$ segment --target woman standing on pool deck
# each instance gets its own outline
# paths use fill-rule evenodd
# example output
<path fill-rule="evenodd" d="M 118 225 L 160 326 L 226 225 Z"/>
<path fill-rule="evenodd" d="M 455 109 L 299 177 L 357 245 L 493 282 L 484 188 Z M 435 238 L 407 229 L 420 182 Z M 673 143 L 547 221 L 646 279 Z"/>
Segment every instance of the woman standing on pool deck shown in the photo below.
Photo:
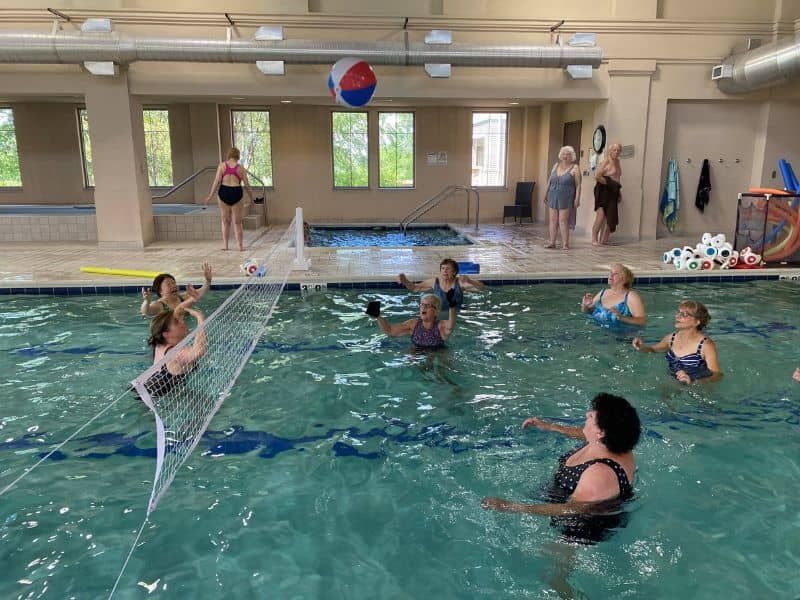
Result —
<path fill-rule="evenodd" d="M 450 258 L 446 258 L 440 262 L 440 272 L 439 277 L 435 277 L 415 283 L 410 281 L 403 272 L 398 275 L 398 282 L 411 291 L 425 291 L 432 290 L 439 298 L 443 307 L 449 304 L 448 294 L 450 290 L 454 290 L 455 307 L 460 307 L 463 303 L 463 289 L 483 290 L 487 287 L 481 282 L 464 275 L 458 276 L 459 267 L 457 262 Z"/>
<path fill-rule="evenodd" d="M 553 167 L 550 173 L 548 187 L 545 197 L 545 201 L 549 207 L 549 242 L 544 248 L 555 249 L 557 233 L 560 228 L 563 250 L 569 250 L 569 217 L 571 209 L 576 209 L 580 206 L 581 183 L 582 179 L 575 151 L 571 146 L 565 146 L 560 149 L 558 156 L 559 161 Z"/>
<path fill-rule="evenodd" d="M 222 224 L 223 250 L 227 252 L 231 222 L 233 222 L 234 231 L 239 251 L 243 251 L 242 207 L 241 201 L 245 190 L 251 203 L 253 202 L 252 192 L 245 169 L 239 164 L 240 152 L 236 147 L 229 149 L 226 160 L 220 163 L 217 169 L 216 176 L 212 185 L 211 190 L 204 203 L 207 204 L 217 192 L 218 193 Z"/>
<path fill-rule="evenodd" d="M 643 352 L 666 352 L 666 358 L 670 372 L 681 383 L 688 384 L 704 381 L 718 381 L 723 375 L 719 367 L 716 344 L 702 332 L 711 319 L 706 307 L 701 303 L 691 300 L 685 300 L 680 303 L 675 316 L 675 332 L 668 334 L 657 344 L 647 346 L 638 335 L 632 342 L 634 348 Z"/>
<path fill-rule="evenodd" d="M 594 192 L 595 202 L 595 219 L 592 229 L 592 245 L 608 245 L 610 234 L 615 231 L 619 221 L 618 216 L 618 205 L 621 201 L 621 182 L 622 171 L 619 159 L 622 145 L 618 142 L 613 142 L 609 148 L 608 155 L 598 167 L 595 175 L 596 183 Z"/>
<path fill-rule="evenodd" d="M 178 286 L 174 277 L 167 273 L 161 273 L 154 280 L 151 288 L 142 288 L 142 295 L 143 301 L 139 311 L 145 316 L 155 316 L 167 309 L 175 310 L 186 297 L 191 297 L 198 301 L 209 290 L 212 279 L 212 269 L 208 263 L 203 263 L 202 268 L 205 281 L 203 286 L 199 289 L 187 284 L 185 297 L 180 297 Z M 155 302 L 151 303 L 152 292 L 158 293 L 159 297 Z"/>
<path fill-rule="evenodd" d="M 585 313 L 591 313 L 593 318 L 598 324 L 607 325 L 619 323 L 636 326 L 645 326 L 647 317 L 644 305 L 638 293 L 632 289 L 634 278 L 632 271 L 620 263 L 615 263 L 611 267 L 608 278 L 608 288 L 601 291 L 593 296 L 590 292 L 584 295 L 581 304 L 581 310 Z"/>

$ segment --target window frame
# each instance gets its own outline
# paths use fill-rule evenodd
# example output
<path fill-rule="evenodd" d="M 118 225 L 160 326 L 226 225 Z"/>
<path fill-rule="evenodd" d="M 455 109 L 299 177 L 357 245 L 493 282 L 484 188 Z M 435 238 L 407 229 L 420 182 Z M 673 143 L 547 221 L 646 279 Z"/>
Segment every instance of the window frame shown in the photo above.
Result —
<path fill-rule="evenodd" d="M 22 163 L 20 159 L 19 144 L 17 134 L 15 112 L 13 106 L 5 105 L 0 104 L 0 110 L 7 110 L 11 111 L 12 121 L 14 125 L 13 130 L 14 139 L 17 157 L 17 168 L 19 172 L 19 185 L 0 185 L 0 191 L 19 191 L 23 190 L 22 169 Z"/>
<path fill-rule="evenodd" d="M 146 106 L 142 105 L 143 130 L 143 134 L 145 145 L 145 161 L 148 171 L 148 187 L 152 190 L 169 190 L 175 186 L 174 167 L 172 153 L 171 125 L 169 120 L 170 114 L 168 106 L 160 105 L 150 105 Z M 167 134 L 170 144 L 170 150 L 169 157 L 172 183 L 165 185 L 150 185 L 149 176 L 149 163 L 147 153 L 147 138 L 146 129 L 144 129 L 144 111 L 162 111 L 167 113 Z"/>
<path fill-rule="evenodd" d="M 273 160 L 274 156 L 273 151 L 272 124 L 272 111 L 270 106 L 261 107 L 253 106 L 242 106 L 236 105 L 236 107 L 232 106 L 229 107 L 229 115 L 231 146 L 241 149 L 236 143 L 235 139 L 234 116 L 234 112 L 267 112 L 269 123 L 269 128 L 270 144 L 269 148 L 272 184 L 268 185 L 263 185 L 264 189 L 272 191 L 276 190 L 276 181 L 274 164 Z M 263 186 L 257 182 L 254 182 L 259 189 Z"/>
<path fill-rule="evenodd" d="M 470 159 L 470 170 L 473 168 L 472 161 L 474 138 L 474 116 L 477 114 L 506 114 L 504 137 L 505 135 L 504 152 L 503 184 L 497 185 L 474 185 L 472 182 L 472 174 L 470 171 L 470 185 L 481 190 L 491 190 L 504 191 L 508 190 L 508 176 L 509 162 L 508 158 L 509 152 L 509 135 L 511 111 L 505 110 L 471 110 Z"/>
<path fill-rule="evenodd" d="M 378 146 L 377 150 L 378 166 L 378 190 L 416 190 L 416 111 L 410 110 L 379 110 L 377 113 L 377 128 Z M 412 184 L 409 186 L 383 186 L 381 183 L 381 141 L 380 143 L 381 132 L 380 119 L 382 114 L 410 114 L 412 118 L 412 130 L 411 134 L 412 140 L 412 148 L 411 152 L 412 164 Z"/>
<path fill-rule="evenodd" d="M 81 117 L 81 111 L 86 111 L 87 119 L 87 125 L 88 123 L 88 110 L 85 105 L 78 105 L 76 108 L 76 118 L 77 122 L 79 143 L 81 155 L 81 167 L 84 185 L 84 189 L 91 190 L 95 189 L 96 183 L 89 184 L 89 179 L 87 167 L 87 161 L 83 129 Z M 89 130 L 87 129 L 86 133 L 89 137 Z"/>
<path fill-rule="evenodd" d="M 370 110 L 349 111 L 333 109 L 330 112 L 330 117 L 329 121 L 330 127 L 330 134 L 329 138 L 330 142 L 331 173 L 332 191 L 362 191 L 371 189 L 371 167 L 370 144 Z M 352 115 L 357 114 L 362 114 L 366 116 L 367 162 L 367 184 L 364 186 L 337 186 L 335 176 L 334 137 L 334 115 L 339 113 Z"/>

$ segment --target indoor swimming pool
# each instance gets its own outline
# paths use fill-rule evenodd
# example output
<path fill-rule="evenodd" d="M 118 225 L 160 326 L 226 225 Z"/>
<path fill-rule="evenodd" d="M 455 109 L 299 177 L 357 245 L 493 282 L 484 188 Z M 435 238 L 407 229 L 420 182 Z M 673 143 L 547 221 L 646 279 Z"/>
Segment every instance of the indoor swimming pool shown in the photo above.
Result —
<path fill-rule="evenodd" d="M 750 282 L 734 284 L 645 285 L 638 288 L 650 316 L 642 335 L 651 344 L 671 330 L 678 301 L 689 297 L 706 303 L 712 315 L 709 334 L 717 343 L 724 380 L 704 386 L 684 387 L 670 378 L 662 355 L 636 353 L 629 343 L 634 331 L 602 330 L 578 310 L 582 294 L 599 286 L 545 284 L 498 287 L 468 297 L 447 349 L 430 355 L 412 352 L 408 339 L 385 337 L 363 311 L 368 300 L 381 299 L 384 315 L 392 324 L 417 315 L 418 295 L 398 290 L 333 290 L 304 297 L 285 291 L 266 333 L 208 431 L 152 515 L 119 585 L 115 598 L 426 598 L 434 592 L 437 598 L 559 598 L 547 582 L 554 569 L 567 564 L 576 598 L 797 598 L 800 594 L 800 525 L 795 507 L 800 491 L 800 385 L 790 379 L 798 362 L 798 285 L 790 282 Z M 143 520 L 154 471 L 153 417 L 130 393 L 0 499 L 0 598 L 106 598 Z M 149 363 L 146 320 L 138 315 L 138 294 L 83 296 L 4 296 L 0 309 L 0 348 L 3 370 L 0 410 L 0 489 L 115 399 Z M 628 524 L 603 543 L 566 548 L 547 518 L 483 511 L 480 498 L 494 495 L 530 503 L 540 500 L 561 455 L 577 444 L 554 433 L 519 430 L 528 415 L 580 426 L 591 398 L 601 390 L 623 395 L 638 408 L 644 432 L 636 451 L 638 470 Z M 202 300 L 209 314 L 230 292 L 216 291 Z"/>

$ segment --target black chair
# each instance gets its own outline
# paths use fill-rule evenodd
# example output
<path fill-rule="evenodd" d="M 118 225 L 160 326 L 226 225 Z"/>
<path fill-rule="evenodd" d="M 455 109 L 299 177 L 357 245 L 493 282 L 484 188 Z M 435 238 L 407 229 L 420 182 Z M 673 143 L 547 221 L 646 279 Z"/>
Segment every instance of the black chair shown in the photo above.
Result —
<path fill-rule="evenodd" d="M 514 217 L 516 223 L 525 218 L 532 220 L 532 201 L 535 182 L 529 182 L 523 181 L 516 184 L 515 205 L 505 205 L 503 208 L 503 223 L 505 223 L 505 219 L 509 217 Z"/>

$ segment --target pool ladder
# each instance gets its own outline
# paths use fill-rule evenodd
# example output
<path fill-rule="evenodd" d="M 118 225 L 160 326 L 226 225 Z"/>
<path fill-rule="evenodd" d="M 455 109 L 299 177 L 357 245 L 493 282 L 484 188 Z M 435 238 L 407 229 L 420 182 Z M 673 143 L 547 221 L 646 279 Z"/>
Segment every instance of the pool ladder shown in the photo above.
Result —
<path fill-rule="evenodd" d="M 476 198 L 475 219 L 475 224 L 474 229 L 477 231 L 479 227 L 479 208 L 480 200 L 478 188 L 473 187 L 453 184 L 445 187 L 432 197 L 426 200 L 400 221 L 400 226 L 403 231 L 412 223 L 420 218 L 442 202 L 456 193 L 462 191 L 466 192 L 466 224 L 470 224 L 470 216 L 469 218 L 471 196 L 474 192 Z"/>

